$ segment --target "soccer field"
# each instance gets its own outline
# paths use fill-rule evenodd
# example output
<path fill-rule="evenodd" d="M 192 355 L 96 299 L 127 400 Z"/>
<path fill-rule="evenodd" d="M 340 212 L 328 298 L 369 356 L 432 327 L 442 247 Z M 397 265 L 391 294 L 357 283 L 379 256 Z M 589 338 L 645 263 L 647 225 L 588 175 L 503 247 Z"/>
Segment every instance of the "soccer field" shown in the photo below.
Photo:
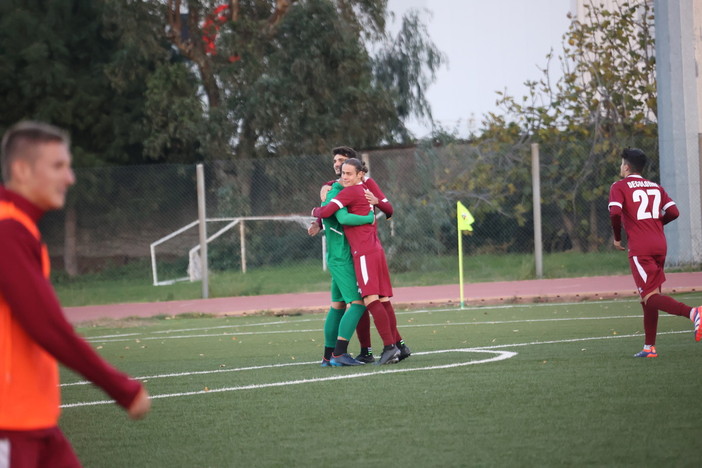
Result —
<path fill-rule="evenodd" d="M 513 466 L 698 466 L 702 427 L 702 343 L 694 342 L 691 321 L 660 314 L 657 359 L 633 359 L 643 344 L 641 309 L 636 300 L 581 303 L 525 305 L 398 311 L 398 326 L 414 355 L 397 365 L 321 369 L 323 315 L 164 319 L 78 329 L 105 357 L 124 371 L 145 381 L 153 399 L 153 410 L 145 420 L 134 423 L 102 393 L 68 371 L 62 371 L 63 415 L 60 423 L 86 467 L 301 467 L 324 466 L 346 467 Z M 702 295 L 678 296 L 688 304 L 700 304 Z M 357 353 L 358 345 L 354 337 L 349 350 Z M 376 351 L 381 347 L 373 329 Z"/>

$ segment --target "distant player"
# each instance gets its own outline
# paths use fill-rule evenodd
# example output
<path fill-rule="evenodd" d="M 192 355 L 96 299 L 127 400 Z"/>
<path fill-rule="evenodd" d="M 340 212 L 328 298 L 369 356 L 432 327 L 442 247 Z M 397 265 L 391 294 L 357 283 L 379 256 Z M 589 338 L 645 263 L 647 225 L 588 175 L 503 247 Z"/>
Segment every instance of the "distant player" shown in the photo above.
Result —
<path fill-rule="evenodd" d="M 661 293 L 661 287 L 665 279 L 664 267 L 667 250 L 667 245 L 663 226 L 679 217 L 679 212 L 675 203 L 661 186 L 640 176 L 648 160 L 641 149 L 627 148 L 622 151 L 621 158 L 620 174 L 623 179 L 614 183 L 610 188 L 609 209 L 614 237 L 614 247 L 620 250 L 627 250 L 621 244 L 621 227 L 625 229 L 627 236 L 629 261 L 634 280 L 642 300 L 645 336 L 645 346 L 635 357 L 653 358 L 658 356 L 655 346 L 658 320 L 658 311 L 662 310 L 670 314 L 689 318 L 693 322 L 696 342 L 702 340 L 702 331 L 701 320 L 702 307 L 691 307 Z"/>
<path fill-rule="evenodd" d="M 362 349 L 355 359 L 363 363 L 371 363 L 375 361 L 372 353 L 369 315 L 364 305 L 360 319 L 357 314 L 357 304 L 364 304 L 358 292 L 350 249 L 342 228 L 339 224 L 348 225 L 362 224 L 361 217 L 351 214 L 344 208 L 336 212 L 334 216 L 323 219 L 324 231 L 327 242 L 327 261 L 332 278 L 332 303 L 325 321 L 325 349 L 322 366 L 333 365 L 340 362 L 345 362 L 349 365 L 357 365 L 346 356 L 342 359 L 338 358 L 341 352 L 345 352 L 349 338 L 347 331 L 351 323 L 357 323 L 356 332 Z M 389 219 L 393 213 L 393 208 L 376 182 L 371 178 L 364 176 L 365 195 L 370 204 L 378 207 Z M 350 158 L 357 158 L 357 151 L 347 146 L 339 146 L 332 150 L 334 172 L 339 179 L 342 164 Z M 324 185 L 319 193 L 324 205 L 336 196 L 343 187 L 336 179 Z M 398 340 L 401 352 L 401 360 L 407 357 L 412 353 L 398 335 Z M 312 223 L 308 230 L 309 235 L 316 235 L 320 230 L 320 219 Z M 343 284 L 349 276 L 349 269 L 353 280 L 353 288 Z M 339 325 L 338 339 L 335 346 L 333 339 L 337 337 L 333 331 L 335 324 Z M 355 298 L 359 300 L 348 301 L 348 298 Z M 346 304 L 352 304 L 347 311 Z M 342 294 L 342 289 L 350 290 Z M 336 355 L 337 359 L 332 359 L 332 355 Z M 351 289 L 356 293 L 351 295 Z M 394 310 L 391 317 L 394 319 Z M 387 306 L 392 306 L 388 301 Z"/>
<path fill-rule="evenodd" d="M 401 339 L 396 327 L 396 321 L 390 300 L 392 296 L 392 288 L 384 250 L 378 238 L 375 226 L 369 225 L 345 226 L 344 231 L 351 246 L 357 281 L 366 305 L 373 317 L 378 331 L 383 341 L 384 347 L 379 363 L 384 364 L 398 362 L 401 352 L 397 344 Z M 343 164 L 341 180 L 345 188 L 327 206 L 314 208 L 312 216 L 324 218 L 331 216 L 342 207 L 346 207 L 351 214 L 365 214 L 370 205 L 365 195 L 366 189 L 362 181 L 366 171 L 362 162 L 352 157 Z"/>
<path fill-rule="evenodd" d="M 326 254 L 328 267 L 331 277 L 331 306 L 325 319 L 324 330 L 324 355 L 321 363 L 322 367 L 360 365 L 365 363 L 356 360 L 348 354 L 348 343 L 354 332 L 360 318 L 366 310 L 358 288 L 349 245 L 340 222 L 344 221 L 348 224 L 373 223 L 375 218 L 373 212 L 369 206 L 367 216 L 350 215 L 346 209 L 337 211 L 334 216 L 324 219 L 324 234 L 327 241 Z M 325 197 L 321 206 L 325 205 L 344 188 L 338 182 L 334 182 L 330 189 L 319 195 Z M 308 230 L 311 235 L 315 234 L 317 230 L 312 227 Z"/>

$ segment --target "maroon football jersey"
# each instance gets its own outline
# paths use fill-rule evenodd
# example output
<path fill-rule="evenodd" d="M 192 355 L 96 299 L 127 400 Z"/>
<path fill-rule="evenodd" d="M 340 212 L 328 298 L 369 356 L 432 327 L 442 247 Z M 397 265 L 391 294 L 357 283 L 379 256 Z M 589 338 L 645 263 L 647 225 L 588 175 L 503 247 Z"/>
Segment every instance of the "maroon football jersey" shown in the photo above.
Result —
<path fill-rule="evenodd" d="M 315 209 L 314 215 L 323 218 L 330 216 L 336 211 L 342 207 L 346 207 L 350 214 L 367 215 L 372 207 L 365 197 L 365 191 L 366 187 L 362 184 L 358 184 L 353 186 L 344 188 L 326 206 Z M 374 224 L 364 224 L 357 226 L 344 226 L 344 232 L 351 247 L 352 253 L 354 256 L 374 251 L 382 248 L 377 235 L 377 231 Z"/>
<path fill-rule="evenodd" d="M 610 213 L 614 214 L 621 213 L 623 227 L 627 235 L 629 256 L 643 256 L 666 255 L 667 246 L 663 226 L 663 215 L 667 209 L 675 203 L 661 186 L 638 175 L 630 175 L 625 178 L 614 183 L 610 188 L 609 207 Z"/>
<path fill-rule="evenodd" d="M 364 185 L 377 197 L 379 201 L 377 206 L 385 215 L 388 220 L 393 214 L 393 207 L 384 194 L 374 179 L 368 177 L 363 180 Z"/>

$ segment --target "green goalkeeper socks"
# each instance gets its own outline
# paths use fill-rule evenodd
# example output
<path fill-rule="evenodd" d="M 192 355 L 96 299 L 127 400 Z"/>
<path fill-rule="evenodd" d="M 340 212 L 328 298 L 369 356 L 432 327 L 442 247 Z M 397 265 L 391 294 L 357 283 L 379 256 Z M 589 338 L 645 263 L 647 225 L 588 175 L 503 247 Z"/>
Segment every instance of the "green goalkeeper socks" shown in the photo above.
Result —
<path fill-rule="evenodd" d="M 336 344 L 337 337 L 339 333 L 339 326 L 343 316 L 345 315 L 345 309 L 337 309 L 330 307 L 325 320 L 324 329 L 324 343 L 325 347 L 334 348 Z"/>
<path fill-rule="evenodd" d="M 338 336 L 346 340 L 346 341 L 350 340 L 354 333 L 359 320 L 365 310 L 365 306 L 361 304 L 352 303 L 341 319 L 338 330 Z M 325 339 L 325 346 L 326 344 L 326 337 Z"/>

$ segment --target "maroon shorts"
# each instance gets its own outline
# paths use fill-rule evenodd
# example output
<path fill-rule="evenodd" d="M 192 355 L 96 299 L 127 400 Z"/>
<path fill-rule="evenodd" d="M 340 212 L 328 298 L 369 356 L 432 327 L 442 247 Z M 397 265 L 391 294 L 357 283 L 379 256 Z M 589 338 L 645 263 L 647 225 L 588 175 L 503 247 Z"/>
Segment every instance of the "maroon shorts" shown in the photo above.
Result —
<path fill-rule="evenodd" d="M 45 429 L 24 431 L 14 431 L 0 430 L 0 468 L 38 468 L 42 467 L 71 468 L 80 468 L 81 464 L 69 442 L 58 427 Z"/>
<path fill-rule="evenodd" d="M 362 297 L 373 295 L 377 295 L 383 297 L 392 297 L 392 289 L 389 272 L 384 251 L 380 249 L 369 253 L 353 255 L 356 277 Z"/>
<path fill-rule="evenodd" d="M 635 256 L 629 257 L 630 266 L 637 289 L 642 298 L 653 292 L 659 291 L 666 279 L 664 271 L 665 255 L 658 255 L 656 256 Z"/>

